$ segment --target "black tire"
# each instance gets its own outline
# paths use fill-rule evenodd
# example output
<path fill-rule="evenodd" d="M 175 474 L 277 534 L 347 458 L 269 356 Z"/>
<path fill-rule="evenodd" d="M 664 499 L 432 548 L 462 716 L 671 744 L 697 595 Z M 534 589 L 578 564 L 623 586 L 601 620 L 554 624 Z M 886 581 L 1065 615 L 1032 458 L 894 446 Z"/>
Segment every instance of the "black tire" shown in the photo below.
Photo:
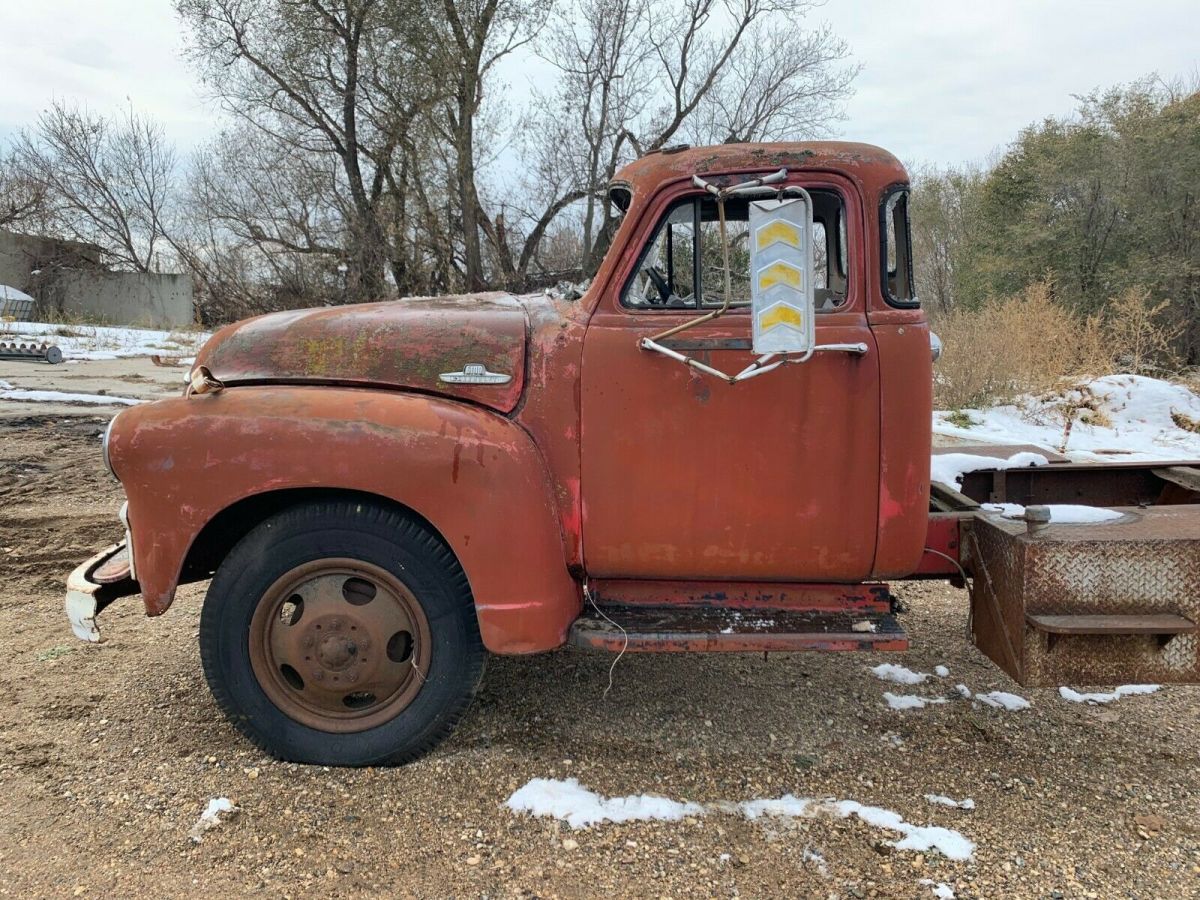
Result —
<path fill-rule="evenodd" d="M 231 722 L 256 745 L 276 758 L 300 763 L 345 766 L 399 765 L 425 754 L 448 735 L 468 708 L 482 677 L 486 656 L 467 579 L 453 553 L 428 527 L 401 512 L 365 501 L 313 501 L 286 509 L 261 523 L 234 547 L 215 574 L 202 609 L 199 636 L 202 664 L 214 699 Z M 252 664 L 250 630 L 258 605 L 270 588 L 297 568 L 324 559 L 353 559 L 391 574 L 411 592 L 426 617 L 429 634 L 428 671 L 410 701 L 389 720 L 369 728 L 348 733 L 311 727 L 284 712 L 265 692 Z"/>

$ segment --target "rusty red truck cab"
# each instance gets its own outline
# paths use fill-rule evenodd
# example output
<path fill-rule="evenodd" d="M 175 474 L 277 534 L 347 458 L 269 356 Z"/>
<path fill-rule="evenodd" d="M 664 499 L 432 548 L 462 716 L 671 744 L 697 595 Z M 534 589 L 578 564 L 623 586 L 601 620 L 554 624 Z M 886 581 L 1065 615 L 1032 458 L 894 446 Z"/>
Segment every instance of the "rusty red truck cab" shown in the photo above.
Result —
<path fill-rule="evenodd" d="M 202 613 L 200 641 L 206 675 L 221 707 L 247 736 L 272 753 L 299 761 L 360 765 L 411 760 L 446 734 L 470 702 L 488 653 L 519 654 L 550 651 L 567 643 L 612 650 L 905 649 L 887 579 L 957 573 L 957 517 L 940 544 L 953 566 L 929 556 L 932 375 L 930 330 L 913 294 L 906 172 L 888 152 L 858 143 L 816 142 L 671 149 L 648 155 L 621 170 L 610 197 L 624 214 L 603 264 L 582 296 L 483 294 L 284 312 L 242 321 L 218 331 L 197 358 L 185 396 L 124 410 L 109 427 L 104 457 L 127 493 L 127 542 L 85 563 L 70 578 L 67 606 L 77 635 L 97 641 L 96 613 L 118 596 L 139 593 L 149 616 L 167 611 L 180 584 L 213 578 Z M 756 353 L 761 334 L 777 327 L 808 343 L 805 353 Z M 758 306 L 755 291 L 805 289 L 810 307 Z M 803 250 L 799 266 L 755 254 L 774 241 Z M 802 228 L 770 215 L 792 197 L 804 198 Z"/>

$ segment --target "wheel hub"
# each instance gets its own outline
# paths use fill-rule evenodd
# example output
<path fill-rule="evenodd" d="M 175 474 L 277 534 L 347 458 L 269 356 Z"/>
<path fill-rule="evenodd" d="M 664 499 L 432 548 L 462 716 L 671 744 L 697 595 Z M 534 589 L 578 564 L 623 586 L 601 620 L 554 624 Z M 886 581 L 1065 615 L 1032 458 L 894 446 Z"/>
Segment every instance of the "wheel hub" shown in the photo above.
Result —
<path fill-rule="evenodd" d="M 343 671 L 354 662 L 358 651 L 356 644 L 347 638 L 341 636 L 329 635 L 322 639 L 317 651 L 316 658 L 318 662 L 323 668 L 333 671 Z"/>
<path fill-rule="evenodd" d="M 360 731 L 392 718 L 417 695 L 428 671 L 431 648 L 428 623 L 421 605 L 411 591 L 391 573 L 362 561 L 340 559 L 311 562 L 284 575 L 263 596 L 252 620 L 250 639 L 251 662 L 260 685 L 271 701 L 293 719 L 325 731 Z"/>

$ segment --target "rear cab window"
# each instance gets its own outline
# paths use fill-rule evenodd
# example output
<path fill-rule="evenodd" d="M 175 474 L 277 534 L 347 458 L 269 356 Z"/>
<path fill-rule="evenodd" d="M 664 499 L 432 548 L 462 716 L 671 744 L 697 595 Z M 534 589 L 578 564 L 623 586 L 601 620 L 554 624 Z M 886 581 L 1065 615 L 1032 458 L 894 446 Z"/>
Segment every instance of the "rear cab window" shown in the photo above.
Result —
<path fill-rule="evenodd" d="M 880 206 L 881 258 L 881 283 L 885 299 L 890 305 L 906 308 L 912 308 L 918 305 L 913 285 L 913 273 L 910 224 L 909 217 L 909 191 L 907 185 L 897 185 L 886 191 Z"/>

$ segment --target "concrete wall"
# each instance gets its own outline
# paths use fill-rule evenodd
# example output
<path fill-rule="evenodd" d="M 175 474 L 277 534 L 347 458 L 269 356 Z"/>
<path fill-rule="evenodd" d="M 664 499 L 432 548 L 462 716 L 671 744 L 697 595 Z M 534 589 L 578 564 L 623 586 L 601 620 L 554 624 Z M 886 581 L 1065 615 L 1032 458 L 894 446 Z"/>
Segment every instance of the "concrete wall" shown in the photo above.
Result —
<path fill-rule="evenodd" d="M 32 294 L 36 277 L 31 274 L 35 271 L 51 268 L 101 269 L 99 248 L 92 245 L 12 232 L 0 231 L 0 284 L 5 284 Z"/>
<path fill-rule="evenodd" d="M 194 320 L 193 293 L 191 277 L 183 274 L 150 274 L 95 271 L 65 271 L 56 275 L 52 284 L 37 293 L 38 301 L 34 313 L 51 309 L 64 314 L 78 314 L 90 319 L 117 325 L 136 325 L 168 329 L 192 324 Z"/>

